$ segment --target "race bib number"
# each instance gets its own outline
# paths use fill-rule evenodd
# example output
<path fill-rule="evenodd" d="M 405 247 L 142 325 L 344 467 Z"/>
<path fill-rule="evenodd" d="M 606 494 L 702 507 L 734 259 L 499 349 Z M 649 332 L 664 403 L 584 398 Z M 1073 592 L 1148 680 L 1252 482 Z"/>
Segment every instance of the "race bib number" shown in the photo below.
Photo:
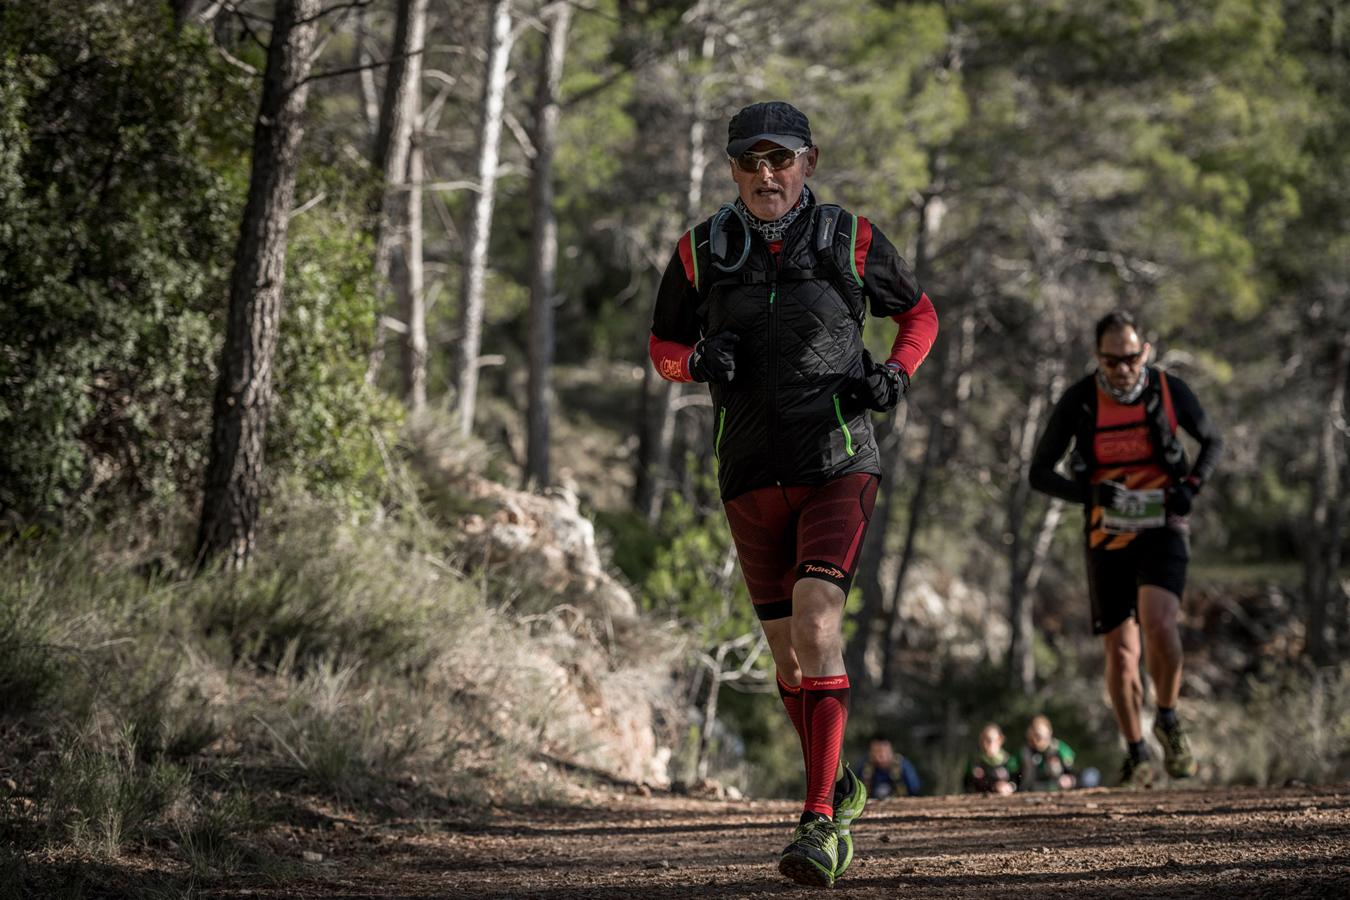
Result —
<path fill-rule="evenodd" d="M 1106 532 L 1112 534 L 1136 533 L 1147 529 L 1161 527 L 1166 523 L 1166 516 L 1164 492 L 1161 488 L 1147 490 L 1124 490 L 1118 500 L 1115 508 L 1103 508 L 1102 528 Z"/>

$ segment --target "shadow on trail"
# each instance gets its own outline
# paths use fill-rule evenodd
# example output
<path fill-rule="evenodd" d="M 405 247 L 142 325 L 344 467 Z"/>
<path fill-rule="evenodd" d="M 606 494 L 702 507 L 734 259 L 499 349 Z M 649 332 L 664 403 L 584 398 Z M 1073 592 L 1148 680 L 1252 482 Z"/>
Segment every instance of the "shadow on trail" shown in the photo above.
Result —
<path fill-rule="evenodd" d="M 1124 866 L 1087 870 L 1017 873 L 932 875 L 922 874 L 853 878 L 837 886 L 854 890 L 868 888 L 894 890 L 898 887 L 926 890 L 925 896 L 940 896 L 950 890 L 959 890 L 962 894 L 1034 890 L 1036 898 L 1047 897 L 1047 889 L 1062 888 L 1077 897 L 1199 897 L 1304 896 L 1315 897 L 1344 896 L 1344 888 L 1350 888 L 1350 865 L 1343 857 L 1286 857 L 1239 863 L 1166 864 L 1154 866 Z M 1328 866 L 1332 871 L 1314 873 L 1309 870 L 1316 866 Z M 1282 873 L 1299 873 L 1297 881 L 1278 876 Z M 1138 887 L 1123 886 L 1120 881 L 1134 881 Z M 1341 887 L 1334 893 L 1325 892 L 1333 884 Z M 1160 876 L 1175 883 L 1159 884 Z"/>

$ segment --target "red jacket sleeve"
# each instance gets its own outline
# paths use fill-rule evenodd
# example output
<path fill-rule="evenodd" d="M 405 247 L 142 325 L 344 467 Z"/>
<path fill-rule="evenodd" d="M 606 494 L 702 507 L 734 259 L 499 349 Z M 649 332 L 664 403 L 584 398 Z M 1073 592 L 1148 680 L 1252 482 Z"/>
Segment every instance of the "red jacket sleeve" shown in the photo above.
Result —
<path fill-rule="evenodd" d="M 678 382 L 689 382 L 693 380 L 689 368 L 693 347 L 673 341 L 665 341 L 658 339 L 654 334 L 649 337 L 649 355 L 658 373 L 666 380 Z"/>
<path fill-rule="evenodd" d="M 921 294 L 919 301 L 911 310 L 891 317 L 899 326 L 888 361 L 897 363 L 903 368 L 906 374 L 912 377 L 926 357 L 935 341 L 938 330 L 937 312 L 926 294 Z"/>

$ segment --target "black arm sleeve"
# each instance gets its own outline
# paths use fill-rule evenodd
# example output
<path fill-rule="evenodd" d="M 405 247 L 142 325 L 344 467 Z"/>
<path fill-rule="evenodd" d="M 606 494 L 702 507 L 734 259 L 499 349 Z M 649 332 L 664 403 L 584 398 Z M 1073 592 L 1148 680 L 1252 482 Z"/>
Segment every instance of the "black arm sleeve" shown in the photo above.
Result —
<path fill-rule="evenodd" d="M 1068 449 L 1075 436 L 1080 418 L 1083 414 L 1080 383 L 1068 389 L 1052 410 L 1049 421 L 1035 448 L 1029 471 L 1029 482 L 1034 489 L 1060 499 L 1074 503 L 1087 502 L 1080 484 L 1056 472 L 1055 467 Z"/>
<path fill-rule="evenodd" d="M 698 293 L 686 275 L 678 249 L 673 255 L 665 270 L 658 290 L 651 333 L 659 340 L 674 341 L 691 346 L 697 343 L 700 337 L 700 331 L 697 319 Z"/>
<path fill-rule="evenodd" d="M 879 317 L 891 317 L 908 311 L 916 305 L 922 294 L 918 280 L 896 248 L 874 223 L 869 221 L 871 232 L 871 241 L 864 263 L 862 279 L 864 292 L 870 299 L 872 315 Z"/>
<path fill-rule="evenodd" d="M 1204 411 L 1195 395 L 1185 383 L 1171 374 L 1165 374 L 1178 425 L 1199 442 L 1200 449 L 1189 475 L 1203 484 L 1208 481 L 1218 463 L 1225 443 L 1217 429 Z"/>

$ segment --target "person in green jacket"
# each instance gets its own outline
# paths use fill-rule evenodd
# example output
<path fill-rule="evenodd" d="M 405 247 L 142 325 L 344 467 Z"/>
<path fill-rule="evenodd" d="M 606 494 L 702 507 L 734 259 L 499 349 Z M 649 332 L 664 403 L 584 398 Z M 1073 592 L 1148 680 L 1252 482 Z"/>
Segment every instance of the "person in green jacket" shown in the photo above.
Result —
<path fill-rule="evenodd" d="M 1054 736 L 1050 720 L 1044 715 L 1037 715 L 1032 720 L 1027 730 L 1026 743 L 1020 754 L 1021 789 L 1025 791 L 1054 791 L 1071 789 L 1077 785 L 1075 770 L 1075 753 L 1068 744 Z"/>
<path fill-rule="evenodd" d="M 965 790 L 970 793 L 983 793 L 1004 795 L 1016 792 L 1020 760 L 1004 748 L 1005 736 L 1000 726 L 995 723 L 988 723 L 982 728 L 979 736 L 980 752 L 968 760 L 964 777 Z"/>

